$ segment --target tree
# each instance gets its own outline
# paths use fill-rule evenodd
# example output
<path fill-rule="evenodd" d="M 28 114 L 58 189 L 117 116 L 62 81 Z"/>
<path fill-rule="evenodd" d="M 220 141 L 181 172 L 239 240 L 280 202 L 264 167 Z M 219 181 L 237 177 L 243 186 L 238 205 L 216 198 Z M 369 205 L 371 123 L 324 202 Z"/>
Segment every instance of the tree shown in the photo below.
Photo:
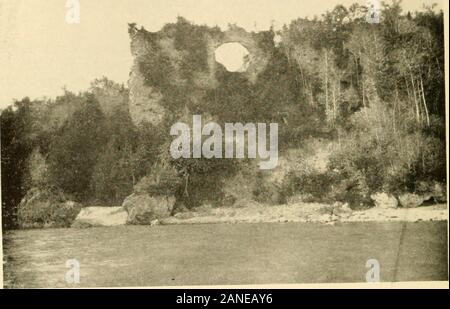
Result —
<path fill-rule="evenodd" d="M 84 102 L 81 108 L 74 113 L 71 118 L 67 120 L 60 130 L 50 146 L 49 161 L 49 167 L 50 181 L 65 192 L 71 195 L 79 201 L 83 201 L 88 200 L 91 192 L 90 187 L 91 177 L 93 172 L 102 148 L 107 141 L 107 133 L 105 122 L 105 118 L 101 110 L 98 102 L 92 94 L 84 94 Z"/>
<path fill-rule="evenodd" d="M 22 100 L 15 102 L 14 107 L 9 107 L 2 111 L 1 116 L 1 179 L 2 201 L 2 206 L 3 228 L 11 228 L 16 226 L 16 220 L 17 206 L 26 192 L 27 162 L 34 146 L 33 133 L 33 121 L 32 103 L 27 97 Z"/>
<path fill-rule="evenodd" d="M 93 81 L 89 90 L 95 97 L 99 103 L 103 113 L 108 116 L 116 112 L 128 112 L 128 101 L 129 91 L 125 88 L 123 84 L 119 84 L 105 77 L 103 77 Z"/>
<path fill-rule="evenodd" d="M 124 198 L 132 193 L 133 187 L 136 183 L 138 178 L 143 175 L 138 171 L 137 153 L 138 133 L 128 113 L 124 111 L 119 106 L 107 119 L 107 123 L 108 141 L 100 151 L 99 157 L 95 166 L 91 182 L 91 188 L 93 192 L 94 199 L 106 204 L 113 205 L 121 204 Z"/>

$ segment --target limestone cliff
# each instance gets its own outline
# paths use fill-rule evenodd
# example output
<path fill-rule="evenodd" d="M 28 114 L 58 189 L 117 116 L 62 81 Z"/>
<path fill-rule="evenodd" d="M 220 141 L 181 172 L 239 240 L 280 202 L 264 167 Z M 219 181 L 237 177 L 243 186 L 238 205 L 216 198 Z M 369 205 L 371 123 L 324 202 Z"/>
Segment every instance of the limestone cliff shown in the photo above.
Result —
<path fill-rule="evenodd" d="M 283 51 L 275 46 L 273 31 L 249 32 L 232 24 L 225 32 L 218 28 L 194 25 L 180 17 L 176 23 L 165 25 L 159 32 L 150 32 L 142 28 L 138 29 L 134 24 L 130 24 L 131 51 L 134 59 L 128 83 L 129 91 L 129 111 L 134 124 L 149 122 L 157 131 L 169 132 L 169 127 L 177 121 L 187 122 L 195 114 L 201 114 L 204 120 L 214 121 L 220 125 L 227 123 L 273 123 L 288 124 L 308 123 L 308 127 L 312 127 L 313 108 L 298 101 L 300 87 L 297 83 L 295 68 L 292 67 Z M 186 205 L 196 205 L 204 203 L 234 204 L 238 198 L 247 200 L 253 197 L 277 204 L 283 202 L 278 183 L 269 178 L 275 171 L 260 172 L 257 164 L 259 159 L 247 160 L 196 160 L 179 162 L 179 169 L 183 175 L 186 184 L 182 199 Z M 239 43 L 249 52 L 245 59 L 246 71 L 230 72 L 221 64 L 216 61 L 215 52 L 221 45 L 228 43 Z M 286 141 L 282 147 L 286 147 L 290 141 L 296 141 L 296 131 L 289 129 L 287 125 L 280 125 L 279 137 Z"/>
<path fill-rule="evenodd" d="M 163 101 L 174 94 L 178 93 L 179 105 L 183 105 L 183 96 L 186 100 L 199 101 L 206 90 L 218 87 L 220 83 L 216 75 L 225 68 L 215 60 L 215 50 L 222 44 L 233 42 L 239 43 L 249 51 L 248 70 L 239 74 L 251 83 L 256 83 L 259 74 L 265 69 L 269 59 L 269 52 L 261 42 L 261 37 L 269 32 L 254 33 L 235 26 L 230 26 L 228 30 L 222 31 L 218 28 L 192 25 L 180 17 L 176 24 L 169 24 L 157 32 L 149 32 L 142 28 L 138 30 L 134 24 L 130 25 L 129 32 L 131 40 L 131 50 L 134 60 L 128 83 L 130 92 L 129 109 L 132 119 L 136 124 L 146 120 L 156 126 L 162 122 L 166 111 Z"/>

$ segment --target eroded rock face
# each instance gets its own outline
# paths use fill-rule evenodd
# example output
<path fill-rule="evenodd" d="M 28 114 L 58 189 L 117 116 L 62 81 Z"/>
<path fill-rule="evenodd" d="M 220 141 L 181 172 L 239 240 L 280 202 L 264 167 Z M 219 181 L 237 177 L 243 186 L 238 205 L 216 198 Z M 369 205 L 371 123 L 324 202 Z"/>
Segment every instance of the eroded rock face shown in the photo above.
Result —
<path fill-rule="evenodd" d="M 250 33 L 239 27 L 231 26 L 226 32 L 216 28 L 211 28 L 204 26 L 189 25 L 189 31 L 179 34 L 176 24 L 167 26 L 158 32 L 149 32 L 144 29 L 137 29 L 134 25 L 130 25 L 131 50 L 134 60 L 128 83 L 129 91 L 129 109 L 131 117 L 136 124 L 146 121 L 154 125 L 158 125 L 162 122 L 167 111 L 162 102 L 165 98 L 165 94 L 161 90 L 165 85 L 157 84 L 161 81 L 149 81 L 142 66 L 144 62 L 151 63 L 150 71 L 154 74 L 156 79 L 160 78 L 173 86 L 175 91 L 180 91 L 180 95 L 191 100 L 201 100 L 201 96 L 205 90 L 217 87 L 219 83 L 216 77 L 217 71 L 226 69 L 215 60 L 215 50 L 224 43 L 239 43 L 248 50 L 246 70 L 239 73 L 252 83 L 256 82 L 258 76 L 265 68 L 269 60 L 269 53 L 261 43 L 261 33 Z M 187 55 L 194 52 L 197 60 L 201 60 L 202 65 L 190 64 L 191 59 Z M 186 47 L 190 42 L 194 42 L 202 48 Z M 189 42 L 186 44 L 179 43 L 181 35 L 181 42 Z M 186 92 L 186 85 L 190 90 Z"/>
<path fill-rule="evenodd" d="M 147 55 L 150 50 L 149 43 L 145 37 L 141 34 L 137 33 L 132 37 L 131 46 L 131 50 L 134 60 L 128 83 L 129 89 L 129 108 L 130 116 L 136 124 L 147 121 L 153 124 L 158 124 L 162 121 L 165 111 L 165 109 L 160 104 L 163 95 L 155 89 L 145 84 L 145 78 L 140 70 L 140 64 L 141 58 Z"/>
<path fill-rule="evenodd" d="M 126 210 L 128 215 L 126 220 L 127 224 L 138 225 L 154 225 L 155 220 L 159 220 L 170 216 L 172 212 L 175 202 L 175 197 L 155 196 L 151 196 L 148 194 L 132 194 L 125 199 L 122 206 Z"/>
<path fill-rule="evenodd" d="M 370 196 L 371 198 L 374 202 L 376 208 L 396 208 L 398 207 L 398 203 L 397 199 L 393 196 L 386 193 L 375 193 Z"/>
<path fill-rule="evenodd" d="M 434 184 L 430 194 L 431 196 L 436 202 L 441 203 L 446 203 L 447 201 L 447 197 L 446 188 L 443 184 L 436 182 Z"/>
<path fill-rule="evenodd" d="M 406 194 L 399 195 L 399 201 L 401 206 L 405 208 L 413 208 L 421 206 L 425 200 L 429 200 L 430 196 L 418 195 L 419 194 L 409 193 L 404 193 Z"/>
<path fill-rule="evenodd" d="M 194 25 L 180 18 L 175 24 L 166 24 L 159 32 L 150 32 L 130 25 L 131 50 L 134 60 L 128 84 L 130 98 L 129 109 L 132 120 L 136 124 L 147 122 L 163 132 L 169 132 L 169 126 L 179 121 L 188 122 L 194 114 L 201 114 L 203 123 L 210 121 L 221 123 L 272 120 L 274 114 L 280 115 L 280 107 L 273 103 L 274 93 L 266 89 L 278 75 L 270 73 L 276 50 L 272 31 L 250 32 L 236 26 L 230 26 L 228 30 L 222 31 L 218 28 Z M 259 168 L 255 165 L 250 172 L 244 175 L 231 175 L 220 169 L 211 173 L 211 186 L 203 190 L 205 186 L 198 185 L 194 193 L 184 198 L 185 206 L 190 207 L 202 203 L 232 205 L 241 204 L 251 199 L 255 192 L 255 177 L 251 177 Z M 249 52 L 245 57 L 245 69 L 230 73 L 223 65 L 216 61 L 216 50 L 221 46 L 228 43 L 238 43 Z M 277 182 L 266 180 L 264 190 L 257 191 L 259 199 L 272 204 L 278 204 L 286 202 Z M 148 224 L 150 219 L 143 214 L 140 220 L 141 213 L 148 213 L 146 206 L 136 203 L 136 207 L 130 209 L 129 222 L 133 224 Z M 152 204 L 148 197 L 141 197 L 148 205 Z M 189 181 L 194 181 L 195 174 Z M 285 106 L 289 105 L 286 98 Z M 171 203 L 165 203 L 169 208 Z"/>

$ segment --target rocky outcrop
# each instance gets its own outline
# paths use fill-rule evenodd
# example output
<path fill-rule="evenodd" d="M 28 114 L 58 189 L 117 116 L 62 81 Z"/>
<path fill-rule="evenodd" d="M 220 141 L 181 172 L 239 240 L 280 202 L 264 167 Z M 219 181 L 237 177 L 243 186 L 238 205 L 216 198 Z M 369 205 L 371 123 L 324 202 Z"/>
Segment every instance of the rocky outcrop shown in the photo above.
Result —
<path fill-rule="evenodd" d="M 393 196 L 386 193 L 375 193 L 370 196 L 371 198 L 374 202 L 376 208 L 381 208 L 385 209 L 390 208 L 396 208 L 398 207 L 398 203 L 397 199 Z"/>
<path fill-rule="evenodd" d="M 134 193 L 125 199 L 122 206 L 127 211 L 127 218 L 126 220 L 127 224 L 138 225 L 154 225 L 156 221 L 170 216 L 172 212 L 175 202 L 175 197 L 155 196 L 151 196 L 148 194 L 136 194 Z"/>
<path fill-rule="evenodd" d="M 149 50 L 148 44 L 146 37 L 142 35 L 137 34 L 132 37 L 131 50 L 134 61 L 132 66 L 128 83 L 129 89 L 129 112 L 131 117 L 136 124 L 144 122 L 149 122 L 156 125 L 161 122 L 165 114 L 165 110 L 160 103 L 163 97 L 161 93 L 156 89 L 145 84 L 145 78 L 140 69 L 141 58 L 146 56 Z"/>
<path fill-rule="evenodd" d="M 428 200 L 431 196 L 417 195 L 419 194 L 410 193 L 406 193 L 404 194 L 400 194 L 398 198 L 401 206 L 404 208 L 413 208 L 418 207 L 422 205 L 424 201 Z"/>
<path fill-rule="evenodd" d="M 32 188 L 27 193 L 22 200 L 18 207 L 18 224 L 20 228 L 36 228 L 59 227 L 69 227 L 81 209 L 81 204 L 67 200 L 63 193 L 55 189 L 48 189 Z"/>
<path fill-rule="evenodd" d="M 421 191 L 414 193 L 404 193 L 399 195 L 398 198 L 400 205 L 404 208 L 413 208 L 421 206 L 426 203 L 428 205 L 435 203 L 447 203 L 447 198 L 445 186 L 438 182 L 427 183 L 421 182 L 418 187 Z"/>
<path fill-rule="evenodd" d="M 337 202 L 333 204 L 333 216 L 340 218 L 346 218 L 351 216 L 353 212 L 348 203 L 343 203 Z"/>
<path fill-rule="evenodd" d="M 217 72 L 225 68 L 215 60 L 215 50 L 223 44 L 232 42 L 239 43 L 249 51 L 247 71 L 238 73 L 254 84 L 259 75 L 265 68 L 269 60 L 270 54 L 261 42 L 263 35 L 268 32 L 252 33 L 233 25 L 226 31 L 204 26 L 190 25 L 187 21 L 181 20 L 176 24 L 168 25 L 158 32 L 150 32 L 142 28 L 138 30 L 134 24 L 130 25 L 129 32 L 131 41 L 130 48 L 134 60 L 128 83 L 129 91 L 129 111 L 134 123 L 149 122 L 154 125 L 160 124 L 164 118 L 166 110 L 163 104 L 165 97 L 160 85 L 151 85 L 142 70 L 142 63 L 151 63 L 149 71 L 155 73 L 159 83 L 159 78 L 164 79 L 178 91 L 182 91 L 183 104 L 188 100 L 199 101 L 206 90 L 216 88 L 219 82 L 216 77 Z M 194 52 L 205 66 L 189 65 L 187 69 L 182 65 L 192 61 L 184 57 Z M 201 48 L 192 47 L 188 48 L 179 43 L 179 33 L 184 31 L 182 40 L 189 42 L 196 42 Z M 189 92 L 182 88 L 188 84 Z M 186 79 L 186 74 L 190 76 L 189 80 Z"/>
<path fill-rule="evenodd" d="M 445 185 L 442 184 L 438 182 L 435 182 L 433 186 L 430 194 L 434 201 L 438 203 L 446 203 L 447 201 L 447 196 L 446 189 Z"/>
<path fill-rule="evenodd" d="M 125 209 L 121 207 L 94 207 L 86 207 L 82 209 L 76 218 L 71 227 L 81 228 L 88 227 L 103 227 L 123 225 L 125 224 L 128 215 Z"/>

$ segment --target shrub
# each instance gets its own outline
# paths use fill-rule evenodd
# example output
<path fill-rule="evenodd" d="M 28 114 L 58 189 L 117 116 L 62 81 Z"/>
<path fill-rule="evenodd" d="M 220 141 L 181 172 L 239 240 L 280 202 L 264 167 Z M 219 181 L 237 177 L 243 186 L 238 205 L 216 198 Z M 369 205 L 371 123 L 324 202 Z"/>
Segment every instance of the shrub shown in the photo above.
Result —
<path fill-rule="evenodd" d="M 225 196 L 223 183 L 225 179 L 233 175 L 238 165 L 234 160 L 212 159 L 183 159 L 179 159 L 170 161 L 172 165 L 178 172 L 182 179 L 182 184 L 177 193 L 177 199 L 182 202 L 189 208 L 195 207 L 207 203 L 217 206 L 220 205 Z"/>
<path fill-rule="evenodd" d="M 223 183 L 222 189 L 224 196 L 223 204 L 227 206 L 236 205 L 245 205 L 254 198 L 254 191 L 257 186 L 258 177 L 257 176 L 257 167 L 249 162 L 242 162 L 239 166 L 239 168 L 234 175 L 224 178 Z"/>
<path fill-rule="evenodd" d="M 51 227 L 69 227 L 78 214 L 81 209 L 81 205 L 72 201 L 68 201 L 66 196 L 59 190 L 54 188 L 44 188 L 46 189 L 31 188 L 27 193 L 22 200 L 18 207 L 18 219 L 19 227 L 24 228 Z"/>
<path fill-rule="evenodd" d="M 429 127 L 407 120 L 403 126 L 393 127 L 391 119 L 378 119 L 381 112 L 375 109 L 368 109 L 365 118 L 362 113 L 357 113 L 352 117 L 351 130 L 343 136 L 339 146 L 332 156 L 329 165 L 329 171 L 336 171 L 339 176 L 335 188 L 347 188 L 334 194 L 337 199 L 344 199 L 358 203 L 370 203 L 370 194 L 380 191 L 392 194 L 399 194 L 403 192 L 414 192 L 418 190 L 417 184 L 425 182 L 430 183 L 434 181 L 445 182 L 445 143 L 440 137 L 434 136 L 429 131 L 436 131 L 436 123 Z M 392 112 L 385 108 L 383 113 L 388 115 Z"/>
<path fill-rule="evenodd" d="M 159 196 L 172 196 L 176 194 L 180 187 L 181 183 L 181 179 L 178 174 L 175 168 L 170 165 L 166 164 L 162 164 L 158 163 L 160 164 L 155 164 L 152 170 L 148 175 L 143 177 L 134 187 L 134 191 L 139 194 L 147 194 Z"/>
<path fill-rule="evenodd" d="M 261 203 L 265 203 L 274 205 L 285 204 L 286 202 L 286 197 L 282 189 L 277 184 L 270 182 L 264 181 L 264 178 L 257 178 L 257 183 L 255 189 L 253 190 L 254 200 Z"/>
<path fill-rule="evenodd" d="M 332 184 L 332 176 L 328 173 L 321 172 L 311 169 L 306 166 L 303 168 L 290 170 L 283 181 L 282 190 L 283 194 L 286 196 L 300 195 L 309 196 L 308 201 L 311 202 L 328 202 L 329 194 Z"/>

